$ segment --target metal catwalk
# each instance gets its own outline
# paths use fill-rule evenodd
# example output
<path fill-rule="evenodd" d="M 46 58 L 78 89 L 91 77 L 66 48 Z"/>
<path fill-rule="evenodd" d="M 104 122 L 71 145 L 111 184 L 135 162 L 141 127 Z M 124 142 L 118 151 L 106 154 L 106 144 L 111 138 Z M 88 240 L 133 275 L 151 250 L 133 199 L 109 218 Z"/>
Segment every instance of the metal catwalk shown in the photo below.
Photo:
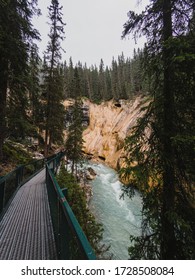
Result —
<path fill-rule="evenodd" d="M 44 169 L 26 183 L 19 189 L 0 222 L 0 260 L 49 260 L 57 258 L 54 237 L 52 224 L 46 188 L 45 179 L 45 169 Z"/>

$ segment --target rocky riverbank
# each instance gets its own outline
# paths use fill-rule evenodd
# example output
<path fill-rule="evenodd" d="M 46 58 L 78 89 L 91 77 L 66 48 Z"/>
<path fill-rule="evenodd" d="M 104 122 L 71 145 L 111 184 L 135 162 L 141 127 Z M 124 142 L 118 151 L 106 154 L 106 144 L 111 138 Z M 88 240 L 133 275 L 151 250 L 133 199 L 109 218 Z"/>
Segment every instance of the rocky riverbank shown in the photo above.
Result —
<path fill-rule="evenodd" d="M 78 175 L 79 177 L 79 182 L 80 186 L 83 190 L 86 196 L 87 204 L 88 205 L 91 198 L 93 194 L 92 190 L 91 181 L 94 180 L 97 174 L 96 173 L 91 167 L 87 167 L 80 170 Z"/>

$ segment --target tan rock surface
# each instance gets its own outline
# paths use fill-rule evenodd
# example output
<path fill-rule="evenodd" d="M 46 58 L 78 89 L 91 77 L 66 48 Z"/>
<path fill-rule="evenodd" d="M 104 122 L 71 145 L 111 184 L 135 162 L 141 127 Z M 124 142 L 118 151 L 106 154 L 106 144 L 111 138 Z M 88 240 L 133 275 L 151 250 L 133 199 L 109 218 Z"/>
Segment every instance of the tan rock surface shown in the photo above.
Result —
<path fill-rule="evenodd" d="M 99 105 L 91 103 L 89 103 L 90 124 L 88 128 L 84 131 L 83 136 L 84 142 L 84 149 L 85 153 L 93 155 L 93 158 L 98 159 L 99 157 L 105 159 L 105 163 L 112 167 L 116 169 L 121 163 L 124 155 L 124 140 L 129 133 L 129 130 L 135 125 L 138 118 L 143 114 L 140 110 L 140 105 L 144 99 L 139 96 L 135 100 L 129 101 L 121 101 L 121 107 L 116 106 L 116 105 L 113 101 L 105 102 Z"/>

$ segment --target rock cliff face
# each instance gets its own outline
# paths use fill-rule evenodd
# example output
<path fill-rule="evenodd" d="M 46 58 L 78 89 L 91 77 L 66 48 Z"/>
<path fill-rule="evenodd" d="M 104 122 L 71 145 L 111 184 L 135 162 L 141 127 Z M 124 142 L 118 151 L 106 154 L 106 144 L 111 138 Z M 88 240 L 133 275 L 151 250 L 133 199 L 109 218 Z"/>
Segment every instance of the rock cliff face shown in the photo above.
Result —
<path fill-rule="evenodd" d="M 90 122 L 88 128 L 84 131 L 83 136 L 84 142 L 84 152 L 90 155 L 97 160 L 98 159 L 102 160 L 110 166 L 116 169 L 122 164 L 124 155 L 124 140 L 129 133 L 129 130 L 135 125 L 138 118 L 143 114 L 140 110 L 140 105 L 144 99 L 139 96 L 135 100 L 131 101 L 123 101 L 115 103 L 113 101 L 105 102 L 99 105 L 91 103 L 88 103 L 89 108 L 89 112 Z"/>

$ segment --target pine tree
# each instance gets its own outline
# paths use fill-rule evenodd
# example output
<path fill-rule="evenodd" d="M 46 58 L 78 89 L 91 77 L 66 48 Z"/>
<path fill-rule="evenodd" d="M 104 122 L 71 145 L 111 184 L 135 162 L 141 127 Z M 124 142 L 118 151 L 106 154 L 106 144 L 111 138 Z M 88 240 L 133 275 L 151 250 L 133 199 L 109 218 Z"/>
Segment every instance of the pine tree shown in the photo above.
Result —
<path fill-rule="evenodd" d="M 85 63 L 84 67 L 84 71 L 85 87 L 86 93 L 85 91 L 85 96 L 91 100 L 92 100 L 92 86 L 90 76 L 91 78 L 91 70 L 87 68 L 87 66 Z"/>
<path fill-rule="evenodd" d="M 66 88 L 65 90 L 66 94 L 65 94 L 67 98 L 70 98 L 72 93 L 73 84 L 74 76 L 74 68 L 72 60 L 72 59 L 70 56 L 69 63 L 67 70 L 67 74 L 65 78 L 66 78 Z"/>
<path fill-rule="evenodd" d="M 88 76 L 86 65 L 83 67 L 82 63 L 79 61 L 76 66 L 77 67 L 80 81 L 81 93 L 79 94 L 83 97 L 85 97 L 89 98 L 89 92 L 88 83 L 88 79 L 87 74 Z"/>
<path fill-rule="evenodd" d="M 8 100 L 7 101 L 8 95 L 11 100 L 12 96 L 12 92 L 16 93 L 16 98 L 19 99 L 19 94 L 23 100 L 23 91 L 25 86 L 25 82 L 24 78 L 28 73 L 28 61 L 30 46 L 33 39 L 37 39 L 38 35 L 37 31 L 33 29 L 31 22 L 33 15 L 38 13 L 36 6 L 37 1 L 35 0 L 30 2 L 24 1 L 0 1 L 0 11 L 1 9 L 0 18 L 0 75 L 0 161 L 3 155 L 2 152 L 3 144 L 5 139 L 8 134 L 7 121 L 7 113 L 6 109 Z M 26 121 L 24 119 L 20 121 Z"/>
<path fill-rule="evenodd" d="M 99 86 L 98 71 L 97 67 L 96 65 L 92 67 L 91 72 L 91 77 L 92 97 L 92 101 L 96 103 L 99 103 L 101 101 L 99 91 Z"/>
<path fill-rule="evenodd" d="M 107 91 L 105 79 L 104 68 L 104 64 L 103 59 L 101 59 L 99 69 L 99 90 L 100 100 L 104 100 L 106 99 Z"/>
<path fill-rule="evenodd" d="M 125 62 L 124 73 L 124 79 L 126 94 L 128 99 L 132 99 L 134 93 L 133 91 L 132 84 L 132 80 L 131 82 L 132 78 L 131 65 L 131 59 L 129 58 L 127 58 Z"/>
<path fill-rule="evenodd" d="M 28 136 L 32 136 L 33 132 L 32 134 L 33 127 L 32 127 L 29 114 L 28 115 L 29 109 L 28 90 L 26 86 L 28 82 L 28 81 L 27 77 L 20 74 L 18 78 L 17 76 L 17 82 L 14 77 L 15 81 L 11 81 L 11 93 L 7 98 L 7 109 L 8 131 L 8 136 L 18 141 L 23 141 Z"/>
<path fill-rule="evenodd" d="M 64 98 L 63 75 L 60 70 L 59 64 L 61 57 L 61 52 L 62 48 L 60 44 L 64 37 L 64 25 L 62 18 L 62 7 L 59 6 L 58 0 L 52 0 L 50 5 L 48 9 L 49 10 L 50 28 L 50 32 L 49 36 L 50 40 L 48 43 L 47 49 L 45 53 L 45 60 L 43 74 L 44 72 L 44 92 L 43 94 L 45 106 L 45 130 L 44 151 L 44 155 L 47 156 L 52 143 L 61 143 L 63 139 L 64 117 L 64 108 L 62 102 Z"/>
<path fill-rule="evenodd" d="M 29 64 L 28 83 L 28 108 L 29 106 L 28 112 L 31 129 L 29 136 L 33 137 L 40 140 L 41 138 L 40 131 L 42 120 L 42 106 L 40 98 L 41 93 L 40 80 L 40 74 L 41 60 L 38 54 L 38 48 L 34 43 L 31 48 L 29 60 Z"/>
<path fill-rule="evenodd" d="M 195 255 L 194 249 L 195 245 L 194 229 L 194 200 L 193 189 L 194 177 L 191 169 L 195 161 L 189 155 L 189 140 L 192 145 L 191 152 L 194 156 L 194 143 L 193 138 L 194 128 L 192 124 L 193 110 L 191 106 L 194 102 L 192 95 L 194 80 L 194 66 L 191 73 L 188 77 L 187 68 L 194 63 L 194 54 L 192 50 L 194 45 L 194 40 L 189 42 L 186 36 L 189 31 L 189 22 L 192 16 L 194 1 L 179 1 L 161 0 L 152 2 L 141 15 L 137 15 L 133 12 L 129 12 L 129 20 L 124 26 L 124 36 L 130 32 L 134 32 L 135 37 L 140 32 L 148 37 L 148 42 L 146 48 L 148 71 L 152 76 L 151 94 L 153 98 L 144 116 L 133 130 L 133 134 L 127 139 L 126 148 L 128 155 L 126 163 L 127 167 L 122 170 L 123 174 L 130 179 L 130 185 L 136 185 L 141 189 L 143 198 L 143 214 L 142 237 L 132 238 L 135 243 L 129 250 L 131 258 L 162 259 L 194 259 Z M 182 116 L 182 124 L 178 123 L 178 118 Z M 187 110 L 183 108 L 183 102 L 187 105 Z M 184 51 L 186 44 L 189 46 Z M 191 123 L 191 130 L 188 128 Z"/>
<path fill-rule="evenodd" d="M 77 174 L 77 167 L 81 162 L 83 157 L 82 148 L 83 144 L 82 135 L 83 130 L 82 125 L 83 115 L 82 106 L 82 102 L 80 94 L 81 91 L 80 82 L 78 71 L 77 67 L 75 67 L 74 74 L 74 87 L 72 91 L 72 98 L 74 99 L 74 103 L 71 108 L 68 109 L 71 110 L 71 117 L 70 124 L 68 128 L 68 135 L 66 140 L 65 147 L 67 157 L 71 162 L 71 170 L 72 174 Z"/>
<path fill-rule="evenodd" d="M 125 74 L 124 69 L 125 71 L 125 62 L 124 55 L 122 52 L 122 55 L 118 56 L 118 91 L 119 99 L 127 99 L 127 96 L 125 84 Z"/>
<path fill-rule="evenodd" d="M 104 76 L 105 75 L 106 91 L 105 100 L 107 101 L 111 100 L 113 96 L 112 95 L 112 90 L 111 77 L 111 73 L 109 67 L 108 69 L 108 65 L 105 70 Z"/>
<path fill-rule="evenodd" d="M 142 54 L 140 49 L 138 49 L 137 53 L 136 51 L 134 48 L 134 54 L 133 58 L 131 62 L 131 81 L 134 94 L 136 93 L 140 93 L 142 89 L 142 85 L 143 77 L 141 67 L 141 56 Z"/>
<path fill-rule="evenodd" d="M 119 95 L 118 80 L 118 66 L 116 61 L 113 56 L 112 65 L 111 77 L 112 87 L 112 95 L 115 100 L 118 100 L 119 99 Z"/>

